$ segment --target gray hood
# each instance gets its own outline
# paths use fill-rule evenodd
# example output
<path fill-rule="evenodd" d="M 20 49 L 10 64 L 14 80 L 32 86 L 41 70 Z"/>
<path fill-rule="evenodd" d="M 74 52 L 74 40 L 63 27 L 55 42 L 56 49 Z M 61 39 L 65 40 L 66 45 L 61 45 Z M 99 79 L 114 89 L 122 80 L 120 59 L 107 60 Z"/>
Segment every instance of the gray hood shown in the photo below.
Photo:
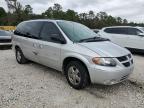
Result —
<path fill-rule="evenodd" d="M 11 39 L 11 36 L 0 36 L 0 39 Z"/>
<path fill-rule="evenodd" d="M 95 52 L 101 56 L 102 57 L 118 57 L 126 55 L 130 53 L 127 49 L 121 47 L 109 41 L 104 41 L 100 42 L 92 42 L 84 43 L 80 43 L 78 44 L 89 49 Z"/>

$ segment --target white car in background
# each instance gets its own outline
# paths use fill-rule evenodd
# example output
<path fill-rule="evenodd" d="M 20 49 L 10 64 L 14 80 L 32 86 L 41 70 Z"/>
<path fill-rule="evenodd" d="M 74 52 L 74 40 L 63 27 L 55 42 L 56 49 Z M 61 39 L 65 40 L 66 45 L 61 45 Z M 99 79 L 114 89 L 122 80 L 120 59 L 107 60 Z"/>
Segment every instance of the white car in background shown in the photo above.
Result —
<path fill-rule="evenodd" d="M 99 31 L 99 35 L 102 37 L 110 39 L 111 41 L 123 47 L 125 47 L 132 50 L 137 51 L 144 52 L 144 29 L 143 27 L 139 27 L 125 26 L 115 26 L 111 27 L 106 27 Z"/>
<path fill-rule="evenodd" d="M 12 45 L 11 41 L 11 37 L 12 33 L 8 32 L 9 31 L 0 30 L 0 46 L 7 45 Z"/>
<path fill-rule="evenodd" d="M 144 27 L 139 27 L 139 26 L 136 28 L 143 30 L 144 32 Z"/>

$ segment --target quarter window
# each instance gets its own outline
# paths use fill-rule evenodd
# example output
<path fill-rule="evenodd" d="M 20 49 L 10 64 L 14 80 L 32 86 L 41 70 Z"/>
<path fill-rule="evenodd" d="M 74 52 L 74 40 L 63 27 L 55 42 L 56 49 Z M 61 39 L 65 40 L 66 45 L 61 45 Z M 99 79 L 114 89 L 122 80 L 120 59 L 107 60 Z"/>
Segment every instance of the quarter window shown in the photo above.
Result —
<path fill-rule="evenodd" d="M 26 23 L 24 22 L 23 22 L 19 24 L 14 32 L 15 35 L 24 36 L 26 35 L 26 26 L 25 28 Z"/>

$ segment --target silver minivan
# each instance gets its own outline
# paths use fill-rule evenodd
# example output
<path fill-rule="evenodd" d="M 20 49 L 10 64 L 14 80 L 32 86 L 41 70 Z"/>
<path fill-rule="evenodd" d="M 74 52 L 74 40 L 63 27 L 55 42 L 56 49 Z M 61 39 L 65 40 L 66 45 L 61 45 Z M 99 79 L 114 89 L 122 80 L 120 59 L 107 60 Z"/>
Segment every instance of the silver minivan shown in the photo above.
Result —
<path fill-rule="evenodd" d="M 98 35 L 91 30 L 85 26 L 81 24 L 75 22 L 60 20 L 32 20 L 28 21 L 25 21 L 19 24 L 15 30 L 12 43 L 13 43 L 13 48 L 16 54 L 16 59 L 19 64 L 23 64 L 28 62 L 30 60 L 44 65 L 55 69 L 62 72 L 65 75 L 68 82 L 73 88 L 77 89 L 81 89 L 87 86 L 91 83 L 96 83 L 100 84 L 109 85 L 115 84 L 123 81 L 127 79 L 132 72 L 134 68 L 133 58 L 131 53 L 126 49 L 119 46 L 111 42 L 107 39 L 99 37 Z"/>

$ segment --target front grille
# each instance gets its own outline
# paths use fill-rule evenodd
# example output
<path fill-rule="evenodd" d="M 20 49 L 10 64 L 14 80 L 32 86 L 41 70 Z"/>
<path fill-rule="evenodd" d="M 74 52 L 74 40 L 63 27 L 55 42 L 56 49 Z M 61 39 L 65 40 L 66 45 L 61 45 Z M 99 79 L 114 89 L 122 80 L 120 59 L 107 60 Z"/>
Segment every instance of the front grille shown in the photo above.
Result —
<path fill-rule="evenodd" d="M 131 58 L 132 57 L 131 54 L 128 54 L 128 57 Z"/>
<path fill-rule="evenodd" d="M 126 76 L 121 77 L 120 81 L 122 81 L 128 78 L 129 75 L 124 75 Z"/>
<path fill-rule="evenodd" d="M 128 67 L 132 65 L 133 64 L 133 60 L 131 54 L 127 54 L 129 55 L 118 57 L 117 56 L 118 61 L 122 63 L 125 67 Z"/>
<path fill-rule="evenodd" d="M 0 39 L 0 43 L 7 43 L 11 42 L 11 39 Z"/>
<path fill-rule="evenodd" d="M 130 66 L 130 62 L 125 62 L 127 63 L 123 63 L 123 64 L 125 67 L 129 67 Z"/>
<path fill-rule="evenodd" d="M 126 56 L 121 56 L 123 57 L 117 57 L 117 58 L 120 62 L 128 60 Z"/>

